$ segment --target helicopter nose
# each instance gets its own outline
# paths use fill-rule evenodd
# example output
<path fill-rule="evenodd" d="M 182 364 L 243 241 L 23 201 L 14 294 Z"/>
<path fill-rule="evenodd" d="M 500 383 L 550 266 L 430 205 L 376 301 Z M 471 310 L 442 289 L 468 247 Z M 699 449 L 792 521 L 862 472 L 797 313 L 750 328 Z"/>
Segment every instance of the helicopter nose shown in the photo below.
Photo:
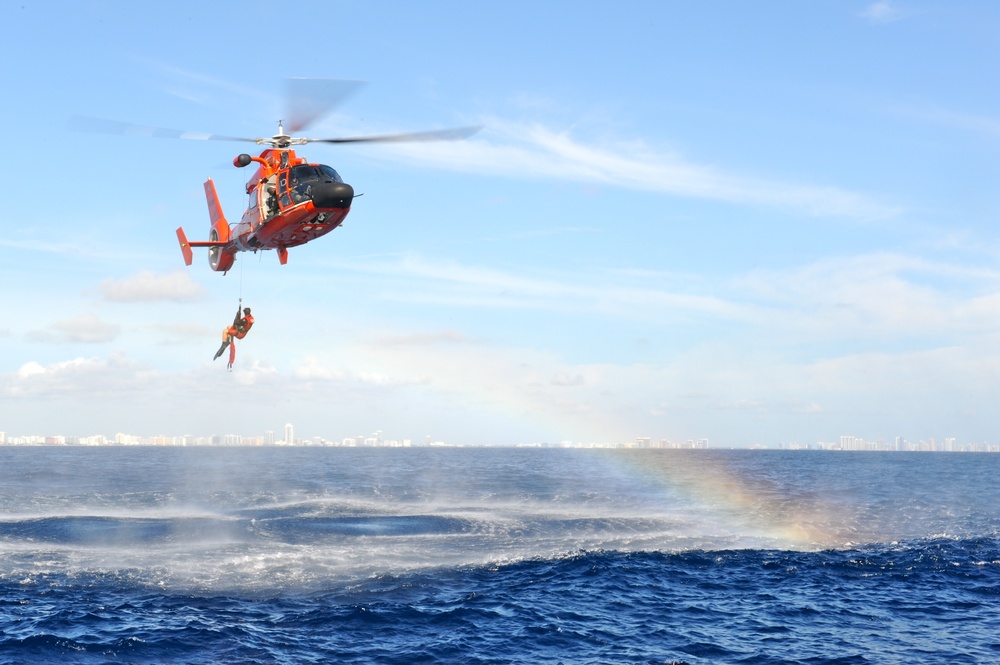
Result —
<path fill-rule="evenodd" d="M 312 186 L 312 199 L 316 208 L 347 208 L 351 206 L 354 195 L 354 191 L 352 187 L 345 183 L 326 182 L 316 184 Z"/>

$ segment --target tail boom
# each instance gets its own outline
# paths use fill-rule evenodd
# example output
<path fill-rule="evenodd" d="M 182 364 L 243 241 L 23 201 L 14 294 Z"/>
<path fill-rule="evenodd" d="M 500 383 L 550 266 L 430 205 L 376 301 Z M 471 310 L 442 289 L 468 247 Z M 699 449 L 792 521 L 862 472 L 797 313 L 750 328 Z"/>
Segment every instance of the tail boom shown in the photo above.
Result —
<path fill-rule="evenodd" d="M 216 271 L 227 272 L 232 266 L 235 260 L 235 250 L 230 240 L 231 234 L 230 226 L 224 216 L 221 206 L 213 181 L 210 179 L 205 182 L 204 186 L 211 224 L 208 241 L 189 241 L 182 227 L 177 228 L 176 233 L 183 257 L 186 265 L 190 266 L 193 261 L 192 247 L 209 247 L 209 262 L 212 269 Z"/>

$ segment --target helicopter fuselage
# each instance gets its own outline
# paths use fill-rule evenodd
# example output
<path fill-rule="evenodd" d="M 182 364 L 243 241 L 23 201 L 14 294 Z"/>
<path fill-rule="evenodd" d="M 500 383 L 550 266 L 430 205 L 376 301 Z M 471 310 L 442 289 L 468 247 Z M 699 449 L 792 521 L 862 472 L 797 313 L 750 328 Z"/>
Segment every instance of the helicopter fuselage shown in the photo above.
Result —
<path fill-rule="evenodd" d="M 340 225 L 349 213 L 354 196 L 353 188 L 344 182 L 333 168 L 320 164 L 309 164 L 290 149 L 266 149 L 257 158 L 244 153 L 234 159 L 234 166 L 243 167 L 255 162 L 260 164 L 246 184 L 249 203 L 239 224 L 231 227 L 224 217 L 212 179 L 204 182 L 211 224 L 209 241 L 188 242 L 181 227 L 176 231 L 187 266 L 192 262 L 191 247 L 209 247 L 209 264 L 214 270 L 224 272 L 231 268 L 238 252 L 247 251 L 276 250 L 281 264 L 287 263 L 287 249 L 304 244 L 325 235 Z"/>

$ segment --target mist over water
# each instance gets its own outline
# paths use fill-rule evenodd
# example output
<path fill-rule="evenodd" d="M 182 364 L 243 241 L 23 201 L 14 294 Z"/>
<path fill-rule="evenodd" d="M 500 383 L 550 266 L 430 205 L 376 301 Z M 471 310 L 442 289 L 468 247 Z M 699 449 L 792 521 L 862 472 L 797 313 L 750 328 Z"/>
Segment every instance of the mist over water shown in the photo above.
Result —
<path fill-rule="evenodd" d="M 772 575 L 766 561 L 781 560 L 778 586 L 794 575 L 805 589 L 835 568 L 866 557 L 879 561 L 874 572 L 883 575 L 907 557 L 926 564 L 928 548 L 985 578 L 976 587 L 999 599 L 1000 455 L 749 451 L 569 450 L 538 449 L 150 448 L 0 448 L 0 585 L 27 598 L 55 593 L 71 608 L 86 594 L 108 594 L 128 607 L 192 597 L 242 603 L 302 604 L 321 596 L 320 606 L 334 608 L 320 623 L 334 621 L 347 608 L 378 601 L 402 623 L 415 606 L 443 602 L 453 611 L 468 610 L 482 594 L 501 596 L 476 628 L 500 640 L 528 609 L 507 591 L 536 579 L 552 594 L 533 600 L 556 612 L 565 598 L 583 594 L 577 612 L 585 616 L 613 596 L 626 607 L 667 603 L 673 597 L 715 586 L 720 567 L 741 580 L 737 586 L 718 585 L 713 602 L 773 592 L 753 587 L 754 570 Z M 662 632 L 663 612 L 652 610 L 643 620 Z M 619 610 L 598 611 L 593 620 L 616 623 Z M 200 604 L 207 617 L 221 608 L 208 600 Z M 158 642 L 156 627 L 147 627 L 147 641 Z M 29 631 L 8 648 L 40 635 Z M 134 633 L 134 627 L 121 629 L 118 640 Z M 842 602 L 857 603 L 857 588 Z M 665 588 L 661 574 L 675 575 Z M 599 597 L 586 594 L 606 584 Z M 107 631 L 108 618 L 94 621 Z"/>
<path fill-rule="evenodd" d="M 934 536 L 961 536 L 996 528 L 996 516 L 976 509 L 1000 505 L 988 464 L 964 464 L 970 457 L 937 455 L 928 466 L 925 456 L 825 454 L 825 465 L 813 464 L 817 453 L 499 449 L 469 449 L 25 448 L 3 450 L 3 489 L 0 498 L 0 563 L 8 573 L 127 570 L 155 587 L 280 592 L 428 568 L 496 564 L 597 550 L 670 552 L 697 549 L 823 549 Z M 952 475 L 962 473 L 963 483 L 948 482 Z"/>

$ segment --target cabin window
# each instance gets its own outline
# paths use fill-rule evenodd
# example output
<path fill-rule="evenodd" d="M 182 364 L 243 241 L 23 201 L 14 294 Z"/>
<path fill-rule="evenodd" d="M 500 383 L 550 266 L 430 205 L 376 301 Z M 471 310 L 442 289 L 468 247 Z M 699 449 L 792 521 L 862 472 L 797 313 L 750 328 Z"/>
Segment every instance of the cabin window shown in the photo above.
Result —
<path fill-rule="evenodd" d="M 250 196 L 249 207 L 248 212 L 250 213 L 251 219 L 255 221 L 258 217 L 258 209 L 259 211 L 258 199 L 260 195 L 259 190 L 257 190 Z"/>

